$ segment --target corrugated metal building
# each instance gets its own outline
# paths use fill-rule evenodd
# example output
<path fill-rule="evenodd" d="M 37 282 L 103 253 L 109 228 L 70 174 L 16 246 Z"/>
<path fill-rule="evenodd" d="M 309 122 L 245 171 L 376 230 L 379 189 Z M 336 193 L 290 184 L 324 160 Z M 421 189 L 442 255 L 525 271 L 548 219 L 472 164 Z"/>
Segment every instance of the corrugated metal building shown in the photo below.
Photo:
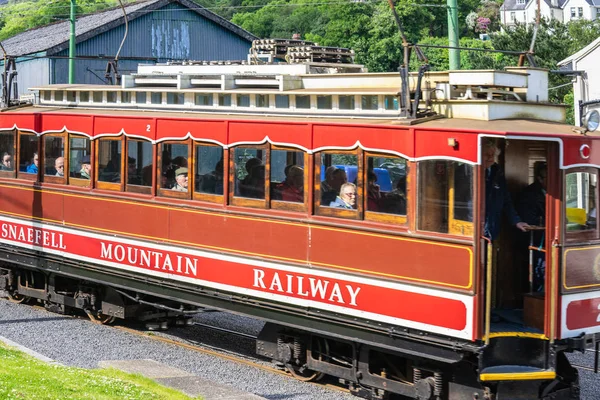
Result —
<path fill-rule="evenodd" d="M 127 5 L 125 9 L 128 16 L 128 35 L 119 56 L 119 72 L 123 74 L 137 71 L 137 64 L 163 62 L 171 60 L 245 60 L 255 36 L 197 4 L 187 0 L 148 0 Z M 68 56 L 70 25 L 69 21 L 64 21 L 27 31 L 5 40 L 3 44 L 7 54 L 18 57 L 17 62 L 19 94 L 28 93 L 27 88 L 41 85 L 68 82 Z M 115 57 L 125 33 L 125 21 L 121 7 L 78 18 L 76 22 L 76 53 L 78 58 L 75 63 L 75 83 L 105 84 L 105 72 L 108 60 Z"/>

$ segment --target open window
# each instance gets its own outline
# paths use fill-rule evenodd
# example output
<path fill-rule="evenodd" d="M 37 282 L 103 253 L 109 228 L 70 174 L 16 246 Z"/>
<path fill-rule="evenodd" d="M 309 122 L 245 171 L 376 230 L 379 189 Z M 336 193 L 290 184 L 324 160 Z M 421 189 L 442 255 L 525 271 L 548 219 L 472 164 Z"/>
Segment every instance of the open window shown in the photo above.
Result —
<path fill-rule="evenodd" d="M 473 166 L 456 161 L 442 160 L 426 160 L 418 163 L 419 202 L 418 207 L 418 229 L 428 231 L 463 236 L 473 236 Z"/>
<path fill-rule="evenodd" d="M 316 214 L 354 219 L 359 219 L 363 210 L 363 195 L 362 152 L 358 150 L 352 151 L 327 151 L 319 153 L 315 158 L 315 194 Z"/>
<path fill-rule="evenodd" d="M 565 195 L 565 211 L 566 237 L 567 241 L 574 242 L 585 240 L 599 239 L 599 233 L 597 221 L 598 183 L 598 170 L 594 168 L 581 168 L 570 172 L 566 174 Z"/>
<path fill-rule="evenodd" d="M 210 144 L 198 143 L 194 143 L 194 157 L 195 161 L 194 165 L 195 169 L 194 178 L 194 199 L 204 201 L 219 203 L 223 203 L 225 167 L 224 158 L 224 151 L 222 147 Z"/>
<path fill-rule="evenodd" d="M 18 168 L 18 178 L 36 181 L 38 180 L 39 164 L 40 157 L 39 156 L 39 138 L 34 134 L 19 132 L 19 141 L 18 145 L 19 149 Z"/>
<path fill-rule="evenodd" d="M 16 130 L 8 130 L 6 131 L 0 131 L 0 158 L 1 156 L 0 165 L 0 177 L 15 178 L 16 171 L 15 170 L 15 161 L 16 147 L 15 142 Z"/>
<path fill-rule="evenodd" d="M 270 197 L 270 181 L 264 178 L 270 175 L 270 168 L 269 149 L 267 145 L 261 146 L 240 146 L 235 148 L 230 151 L 230 167 L 233 173 L 229 173 L 230 185 L 230 203 L 234 205 L 266 208 L 269 203 Z"/>
<path fill-rule="evenodd" d="M 308 164 L 308 154 L 298 150 L 273 147 L 270 153 L 270 180 L 271 208 L 294 211 L 306 211 L 307 197 L 307 189 L 308 172 L 306 168 Z"/>

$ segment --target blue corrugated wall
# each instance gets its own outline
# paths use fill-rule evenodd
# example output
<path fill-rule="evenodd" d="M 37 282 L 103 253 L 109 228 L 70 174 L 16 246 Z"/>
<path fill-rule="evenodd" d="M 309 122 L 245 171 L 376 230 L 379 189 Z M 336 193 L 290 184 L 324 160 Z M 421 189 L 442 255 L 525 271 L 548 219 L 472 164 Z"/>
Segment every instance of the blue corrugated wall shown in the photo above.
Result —
<path fill-rule="evenodd" d="M 188 9 L 177 4 L 171 4 L 129 22 L 129 33 L 119 57 L 140 57 L 139 61 L 131 60 L 119 60 L 119 70 L 124 73 L 135 71 L 139 63 L 147 63 L 142 58 L 156 58 L 158 62 L 165 62 L 169 60 L 239 60 L 246 59 L 251 42 Z M 77 55 L 96 56 L 100 55 L 115 56 L 125 32 L 124 26 L 120 26 L 77 44 Z M 106 60 L 76 60 L 76 83 L 103 84 Z M 68 83 L 68 61 L 64 59 L 54 59 L 51 68 L 51 83 Z M 64 50 L 57 55 L 68 56 L 68 50 Z"/>

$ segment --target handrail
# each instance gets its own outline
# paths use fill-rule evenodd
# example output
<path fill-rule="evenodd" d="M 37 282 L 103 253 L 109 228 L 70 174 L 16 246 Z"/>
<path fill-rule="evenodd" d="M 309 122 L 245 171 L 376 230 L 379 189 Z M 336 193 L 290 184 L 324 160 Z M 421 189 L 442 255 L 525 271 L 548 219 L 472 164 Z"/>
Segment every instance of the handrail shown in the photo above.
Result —
<path fill-rule="evenodd" d="M 487 242 L 486 263 L 486 285 L 485 292 L 486 290 L 485 299 L 485 332 L 484 336 L 485 340 L 485 344 L 488 345 L 490 340 L 491 320 L 492 281 L 492 263 L 493 259 L 492 254 L 493 248 L 491 239 L 490 239 L 482 235 L 482 239 Z"/>
<path fill-rule="evenodd" d="M 557 262 L 558 258 L 557 254 L 559 249 L 559 242 L 555 239 L 552 244 L 551 270 L 550 289 L 549 293 L 550 295 L 550 327 L 549 334 L 547 335 L 550 339 L 550 344 L 554 343 L 555 334 L 556 330 L 556 319 L 557 289 L 556 280 Z"/>

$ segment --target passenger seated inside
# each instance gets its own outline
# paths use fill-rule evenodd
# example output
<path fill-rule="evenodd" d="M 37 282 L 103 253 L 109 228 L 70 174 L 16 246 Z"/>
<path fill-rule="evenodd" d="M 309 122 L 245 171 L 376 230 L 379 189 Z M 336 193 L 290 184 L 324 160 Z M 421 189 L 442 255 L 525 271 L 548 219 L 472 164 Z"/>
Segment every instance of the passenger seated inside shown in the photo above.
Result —
<path fill-rule="evenodd" d="M 128 163 L 127 180 L 127 184 L 136 185 L 141 185 L 143 184 L 142 180 L 142 176 L 138 171 L 136 165 L 136 159 L 132 157 L 128 157 Z"/>
<path fill-rule="evenodd" d="M 300 166 L 293 165 L 289 168 L 286 180 L 286 186 L 282 190 L 281 194 L 282 198 L 282 201 L 291 202 L 296 202 L 300 203 L 304 202 L 304 171 Z"/>
<path fill-rule="evenodd" d="M 175 172 L 175 178 L 176 182 L 172 189 L 173 191 L 187 192 L 188 188 L 188 169 L 184 167 L 180 167 L 182 168 L 178 168 Z"/>
<path fill-rule="evenodd" d="M 406 198 L 406 177 L 402 177 L 397 180 L 396 187 L 392 191 L 387 193 L 381 198 L 380 203 L 380 207 L 381 211 L 389 214 L 406 215 L 406 207 L 407 203 Z"/>
<path fill-rule="evenodd" d="M 352 183 L 344 183 L 340 189 L 340 195 L 336 197 L 335 201 L 332 201 L 329 206 L 331 207 L 349 209 L 354 209 L 356 205 L 356 186 Z"/>
<path fill-rule="evenodd" d="M 326 171 L 326 180 L 321 182 L 321 205 L 326 206 L 328 205 L 331 206 L 331 203 L 335 202 L 337 197 L 340 192 L 340 189 L 343 184 L 347 182 L 347 176 L 345 170 L 334 166 L 329 166 Z"/>
<path fill-rule="evenodd" d="M 376 212 L 380 210 L 381 197 L 380 188 L 377 182 L 377 176 L 374 172 L 370 170 L 367 174 L 367 194 L 368 192 L 367 201 L 367 210 Z"/>
<path fill-rule="evenodd" d="M 37 174 L 38 172 L 38 168 L 39 162 L 38 153 L 36 152 L 35 151 L 31 162 L 27 167 L 25 172 L 33 174 Z"/>
<path fill-rule="evenodd" d="M 265 168 L 262 162 L 259 158 L 251 158 L 246 162 L 245 167 L 247 174 L 238 184 L 239 192 L 239 196 L 260 199 L 264 199 L 265 175 Z"/>
<path fill-rule="evenodd" d="M 81 162 L 82 166 L 80 172 L 80 176 L 78 176 L 82 179 L 92 179 L 90 178 L 91 170 L 90 157 L 91 156 L 87 155 L 83 157 Z"/>
<path fill-rule="evenodd" d="M 13 170 L 12 163 L 12 155 L 5 151 L 2 157 L 2 163 L 0 166 L 0 171 L 11 171 Z"/>
<path fill-rule="evenodd" d="M 202 193 L 205 193 L 221 195 L 223 194 L 223 160 L 221 159 L 215 164 L 215 169 L 211 172 L 201 177 L 200 182 L 199 188 L 197 190 Z"/>
<path fill-rule="evenodd" d="M 289 164 L 284 168 L 284 172 L 285 178 L 282 182 L 276 184 L 272 184 L 272 188 L 271 199 L 274 200 L 282 200 L 283 198 L 283 191 L 290 185 L 289 178 L 289 172 L 290 168 L 294 166 L 294 164 Z"/>
<path fill-rule="evenodd" d="M 55 176 L 62 177 L 64 176 L 64 157 L 58 157 L 55 161 L 54 167 L 56 171 Z"/>

